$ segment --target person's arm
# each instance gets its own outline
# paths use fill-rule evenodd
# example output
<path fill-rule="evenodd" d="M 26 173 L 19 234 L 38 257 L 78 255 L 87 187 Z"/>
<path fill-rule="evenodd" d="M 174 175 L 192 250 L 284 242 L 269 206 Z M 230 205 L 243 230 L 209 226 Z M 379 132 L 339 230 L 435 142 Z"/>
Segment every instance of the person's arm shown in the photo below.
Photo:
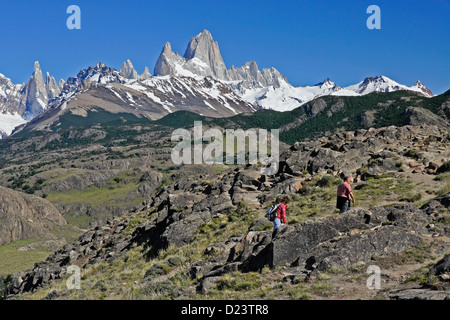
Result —
<path fill-rule="evenodd" d="M 355 198 L 352 192 L 350 190 L 350 197 L 352 200 L 353 204 L 355 204 Z"/>
<path fill-rule="evenodd" d="M 351 199 L 353 203 L 354 205 L 355 203 L 355 198 L 353 194 L 352 189 L 350 185 L 348 185 L 347 193 L 349 197 L 349 199 Z"/>
<path fill-rule="evenodd" d="M 284 204 L 282 205 L 281 206 L 281 218 L 283 219 L 281 219 L 283 222 L 283 224 L 286 224 L 286 205 Z"/>

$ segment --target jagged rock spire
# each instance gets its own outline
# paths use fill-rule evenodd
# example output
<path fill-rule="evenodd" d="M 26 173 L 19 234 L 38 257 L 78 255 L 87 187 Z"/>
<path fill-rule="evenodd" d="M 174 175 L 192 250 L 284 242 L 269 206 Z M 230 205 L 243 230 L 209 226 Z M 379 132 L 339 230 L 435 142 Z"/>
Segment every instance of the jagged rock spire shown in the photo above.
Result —
<path fill-rule="evenodd" d="M 202 77 L 211 76 L 219 80 L 234 81 L 242 81 L 239 85 L 241 89 L 260 88 L 270 86 L 279 87 L 284 83 L 288 83 L 286 78 L 274 68 L 270 68 L 259 70 L 255 61 L 248 62 L 239 68 L 233 66 L 229 69 L 227 69 L 219 49 L 218 43 L 214 41 L 213 37 L 209 31 L 205 29 L 199 34 L 190 40 L 183 57 L 178 54 L 173 52 L 169 41 L 165 44 L 156 64 L 154 72 L 155 76 L 163 76 L 168 75 L 177 76 L 189 76 L 193 77 L 198 76 Z"/>
<path fill-rule="evenodd" d="M 139 75 L 135 69 L 131 61 L 128 58 L 122 65 L 120 71 L 120 75 L 127 79 L 139 79 Z"/>
<path fill-rule="evenodd" d="M 219 49 L 218 43 L 214 41 L 213 37 L 209 31 L 205 29 L 199 34 L 191 39 L 189 43 L 185 52 L 184 57 L 186 60 L 190 60 L 196 58 L 208 65 L 211 70 L 213 74 L 216 78 L 226 80 L 228 77 L 227 70 Z"/>
<path fill-rule="evenodd" d="M 41 69 L 40 65 L 37 60 L 34 65 L 34 69 L 33 73 L 31 77 L 24 88 L 22 92 L 23 96 L 19 108 L 19 112 L 26 120 L 30 120 L 40 113 L 45 109 L 49 99 Z"/>

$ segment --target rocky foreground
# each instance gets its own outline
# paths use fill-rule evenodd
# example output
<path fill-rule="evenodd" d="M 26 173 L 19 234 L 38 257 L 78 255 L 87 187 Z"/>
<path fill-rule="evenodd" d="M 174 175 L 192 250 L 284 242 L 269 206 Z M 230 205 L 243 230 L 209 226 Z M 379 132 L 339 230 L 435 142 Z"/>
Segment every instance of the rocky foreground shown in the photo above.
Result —
<path fill-rule="evenodd" d="M 264 268 L 283 269 L 283 281 L 295 283 L 313 281 L 321 274 L 339 269 L 347 269 L 359 263 L 375 264 L 422 246 L 434 239 L 439 239 L 432 252 L 442 260 L 428 270 L 428 274 L 436 278 L 439 285 L 409 288 L 395 287 L 384 292 L 384 299 L 444 299 L 450 296 L 448 282 L 450 271 L 448 262 L 450 229 L 448 221 L 449 193 L 431 198 L 419 207 L 406 202 L 386 206 L 358 207 L 345 214 L 337 214 L 332 210 L 324 216 L 286 225 L 273 232 L 268 221 L 263 217 L 263 212 L 278 194 L 301 195 L 307 182 L 317 177 L 335 176 L 348 171 L 363 180 L 383 178 L 384 174 L 393 177 L 404 172 L 423 176 L 436 174 L 445 169 L 443 163 L 449 156 L 449 133 L 435 126 L 405 126 L 347 132 L 317 141 L 295 144 L 281 156 L 280 170 L 276 176 L 261 176 L 259 166 L 239 166 L 228 169 L 216 175 L 207 175 L 194 179 L 190 177 L 180 179 L 175 183 L 163 188 L 143 205 L 127 216 L 110 220 L 106 225 L 89 230 L 74 242 L 61 248 L 31 270 L 15 273 L 6 290 L 6 298 L 20 298 L 21 294 L 35 291 L 67 275 L 67 268 L 75 264 L 85 271 L 100 263 L 112 263 L 138 246 L 145 248 L 140 253 L 147 259 L 151 259 L 167 248 L 182 248 L 197 241 L 201 230 L 214 224 L 225 234 L 227 222 L 242 218 L 245 207 L 260 213 L 251 217 L 248 228 L 207 246 L 201 259 L 182 265 L 191 279 L 196 279 L 196 292 L 206 295 L 220 284 L 224 275 L 236 272 L 261 272 Z M 146 281 L 158 281 L 160 275 L 171 276 L 154 266 L 147 271 L 144 277 Z M 178 293 L 178 298 L 188 297 L 189 293 Z M 175 259 L 170 264 L 179 266 Z"/>

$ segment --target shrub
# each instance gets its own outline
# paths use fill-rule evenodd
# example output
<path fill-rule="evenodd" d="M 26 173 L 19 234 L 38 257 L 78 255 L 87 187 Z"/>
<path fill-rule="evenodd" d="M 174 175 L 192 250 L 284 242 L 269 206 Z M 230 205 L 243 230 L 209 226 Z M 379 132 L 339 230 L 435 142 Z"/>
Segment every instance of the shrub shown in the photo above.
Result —
<path fill-rule="evenodd" d="M 423 156 L 422 153 L 418 152 L 417 150 L 411 149 L 407 151 L 404 154 L 404 156 L 415 159 L 416 160 L 417 160 Z"/>
<path fill-rule="evenodd" d="M 318 180 L 317 185 L 320 187 L 329 187 L 334 185 L 338 185 L 341 181 L 339 178 L 328 175 L 326 175 L 324 176 Z"/>
<path fill-rule="evenodd" d="M 22 187 L 22 190 L 27 193 L 29 194 L 33 194 L 35 193 L 35 189 L 32 187 L 28 185 L 26 185 Z"/>
<path fill-rule="evenodd" d="M 418 201 L 422 199 L 422 195 L 421 193 L 417 193 L 413 195 L 409 195 L 400 199 L 400 201 L 414 202 Z"/>

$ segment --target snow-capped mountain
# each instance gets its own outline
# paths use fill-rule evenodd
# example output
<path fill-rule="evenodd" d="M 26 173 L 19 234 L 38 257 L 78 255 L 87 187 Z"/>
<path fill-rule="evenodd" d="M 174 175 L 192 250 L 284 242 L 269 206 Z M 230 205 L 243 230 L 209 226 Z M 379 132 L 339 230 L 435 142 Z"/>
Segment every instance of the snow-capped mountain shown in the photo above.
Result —
<path fill-rule="evenodd" d="M 69 78 L 59 96 L 49 104 L 47 110 L 39 115 L 22 128 L 44 130 L 56 125 L 59 118 L 68 112 L 80 116 L 86 116 L 89 111 L 95 111 L 101 109 L 109 113 L 131 113 L 138 117 L 144 117 L 155 120 L 175 111 L 185 110 L 212 117 L 219 117 L 230 116 L 245 112 L 250 113 L 257 110 L 253 105 L 243 100 L 223 83 L 212 77 L 195 78 L 182 76 L 154 76 L 143 80 L 140 76 L 136 79 L 128 79 L 122 76 L 120 72 L 101 63 L 81 71 L 76 77 Z"/>
<path fill-rule="evenodd" d="M 247 89 L 263 88 L 269 86 L 279 87 L 288 83 L 286 78 L 274 68 L 259 70 L 257 64 L 253 61 L 245 63 L 242 67 L 237 68 L 233 66 L 229 69 L 227 69 L 221 55 L 218 44 L 212 37 L 211 33 L 207 30 L 203 30 L 200 34 L 190 40 L 185 53 L 183 57 L 172 51 L 171 45 L 168 41 L 164 46 L 154 70 L 154 74 L 158 76 L 186 76 L 195 78 L 209 76 L 213 77 L 226 83 L 233 89 L 241 93 Z"/>
<path fill-rule="evenodd" d="M 434 94 L 419 81 L 411 87 L 400 84 L 385 76 L 377 76 L 375 77 L 368 77 L 359 83 L 345 87 L 338 86 L 328 78 L 326 80 L 313 86 L 309 86 L 295 87 L 288 83 L 285 83 L 277 88 L 272 86 L 248 90 L 241 93 L 243 99 L 265 109 L 271 109 L 279 111 L 290 111 L 316 98 L 329 95 L 340 96 L 359 96 L 368 94 L 374 92 L 391 92 L 400 90 L 404 90 L 416 92 L 422 94 L 427 97 L 432 97 Z"/>
<path fill-rule="evenodd" d="M 405 85 L 400 84 L 389 78 L 385 76 L 377 76 L 375 77 L 368 77 L 359 83 L 346 87 L 346 89 L 353 91 L 361 95 L 367 94 L 373 92 L 390 92 L 394 91 L 403 90 L 415 91 L 423 94 L 429 97 L 433 96 L 430 90 L 429 90 L 418 80 L 414 85 L 410 87 Z"/>
<path fill-rule="evenodd" d="M 243 112 L 253 112 L 261 108 L 283 111 L 289 111 L 318 97 L 329 95 L 352 96 L 364 95 L 373 92 L 388 92 L 400 90 L 410 90 L 430 97 L 434 95 L 419 80 L 412 86 L 402 85 L 385 76 L 368 77 L 356 84 L 345 87 L 339 86 L 329 79 L 312 86 L 293 86 L 276 68 L 263 68 L 261 71 L 255 61 L 246 62 L 243 66 L 227 68 L 222 57 L 219 46 L 207 29 L 190 40 L 183 56 L 173 52 L 171 45 L 168 41 L 164 46 L 154 68 L 153 76 L 147 66 L 140 75 L 135 69 L 131 61 L 126 59 L 119 71 L 101 63 L 80 71 L 76 77 L 70 77 L 67 81 L 61 80 L 58 84 L 47 72 L 45 81 L 38 61 L 35 64 L 33 73 L 27 84 L 15 85 L 7 78 L 0 74 L 0 136 L 9 135 L 15 126 L 31 120 L 35 124 L 44 119 L 46 123 L 64 112 L 78 108 L 85 108 L 88 104 L 100 106 L 113 112 L 128 112 L 154 119 L 179 110 L 187 110 L 214 117 L 228 116 Z"/>
<path fill-rule="evenodd" d="M 18 112 L 18 106 L 21 100 L 21 92 L 24 85 L 23 84 L 17 85 L 13 84 L 11 80 L 2 74 L 0 74 L 0 113 L 8 113 L 12 114 Z"/>
<path fill-rule="evenodd" d="M 34 71 L 31 77 L 25 86 L 22 92 L 23 96 L 21 102 L 19 106 L 19 112 L 25 120 L 30 120 L 34 117 L 42 112 L 46 107 L 49 100 L 49 96 L 43 76 L 39 62 L 36 61 L 34 67 Z M 51 86 L 51 81 L 46 82 Z M 54 95 L 53 91 L 51 94 Z"/>
<path fill-rule="evenodd" d="M 400 84 L 384 76 L 368 77 L 361 82 L 347 87 L 340 87 L 329 79 L 313 86 L 294 87 L 276 68 L 265 68 L 260 71 L 255 61 L 248 62 L 239 68 L 233 67 L 227 69 L 221 55 L 218 44 L 213 39 L 209 31 L 204 30 L 199 34 L 191 39 L 183 57 L 172 51 L 170 42 L 166 43 L 155 66 L 154 75 L 184 76 L 196 78 L 208 76 L 214 77 L 224 83 L 244 100 L 260 108 L 271 109 L 279 111 L 289 111 L 320 96 L 331 95 L 352 96 L 368 94 L 375 91 L 380 92 L 390 92 L 398 90 L 408 90 L 418 92 L 428 97 L 433 94 L 419 81 L 411 87 Z"/>
<path fill-rule="evenodd" d="M 61 88 L 56 82 L 54 78 L 47 72 L 45 82 L 39 62 L 35 61 L 34 68 L 32 75 L 26 84 L 13 84 L 10 79 L 0 73 L 0 138 L 10 135 L 14 128 L 32 119 L 46 109 L 49 102 L 60 94 Z M 59 84 L 64 84 L 64 81 Z"/>

